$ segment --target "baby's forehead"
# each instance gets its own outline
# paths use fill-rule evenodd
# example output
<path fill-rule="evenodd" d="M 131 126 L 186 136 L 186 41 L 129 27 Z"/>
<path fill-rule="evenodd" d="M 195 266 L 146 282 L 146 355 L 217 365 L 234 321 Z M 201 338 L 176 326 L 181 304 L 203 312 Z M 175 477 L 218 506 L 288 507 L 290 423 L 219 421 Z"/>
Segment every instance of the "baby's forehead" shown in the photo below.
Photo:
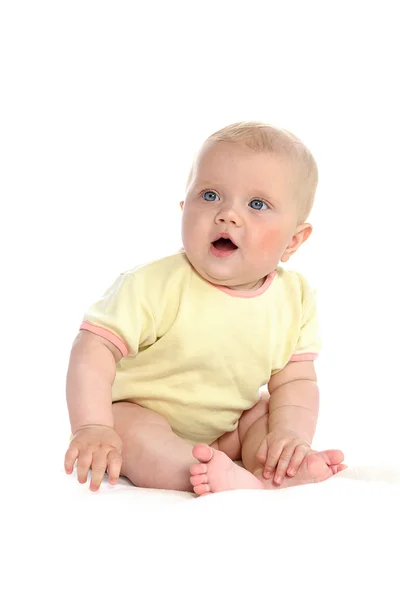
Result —
<path fill-rule="evenodd" d="M 232 180 L 244 178 L 250 182 L 264 183 L 277 178 L 288 184 L 297 174 L 297 166 L 291 158 L 280 153 L 263 150 L 254 150 L 243 143 L 214 141 L 208 141 L 203 145 L 198 154 L 193 165 L 192 174 L 196 180 L 223 180 L 227 179 Z"/>

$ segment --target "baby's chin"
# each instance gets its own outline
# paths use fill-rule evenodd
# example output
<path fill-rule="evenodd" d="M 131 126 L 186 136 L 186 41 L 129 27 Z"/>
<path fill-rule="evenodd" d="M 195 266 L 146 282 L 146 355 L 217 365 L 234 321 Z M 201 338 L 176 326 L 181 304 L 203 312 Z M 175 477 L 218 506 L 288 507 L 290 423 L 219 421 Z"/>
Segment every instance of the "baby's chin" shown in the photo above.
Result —
<path fill-rule="evenodd" d="M 265 279 L 268 273 L 249 273 L 249 269 L 240 269 L 240 265 L 233 265 L 229 258 L 227 262 L 223 260 L 220 262 L 213 257 L 202 260 L 200 256 L 193 256 L 185 250 L 186 256 L 192 266 L 203 279 L 214 285 L 223 286 L 235 290 L 254 290 L 261 286 Z"/>
<path fill-rule="evenodd" d="M 222 286 L 235 290 L 249 290 L 256 289 L 262 285 L 266 276 L 262 276 L 251 281 L 246 278 L 224 274 L 218 274 L 214 272 L 210 272 L 206 269 L 200 268 L 197 271 L 202 277 L 213 285 Z"/>

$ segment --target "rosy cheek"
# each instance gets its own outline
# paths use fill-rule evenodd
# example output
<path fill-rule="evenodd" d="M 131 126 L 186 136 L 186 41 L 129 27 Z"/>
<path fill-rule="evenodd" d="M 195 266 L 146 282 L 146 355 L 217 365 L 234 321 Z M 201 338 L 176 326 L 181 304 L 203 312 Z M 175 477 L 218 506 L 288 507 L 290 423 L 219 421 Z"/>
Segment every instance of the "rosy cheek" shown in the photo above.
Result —
<path fill-rule="evenodd" d="M 268 232 L 262 231 L 257 238 L 253 238 L 257 243 L 260 250 L 265 251 L 269 251 L 280 248 L 282 245 L 282 231 L 278 228 L 269 228 Z"/>

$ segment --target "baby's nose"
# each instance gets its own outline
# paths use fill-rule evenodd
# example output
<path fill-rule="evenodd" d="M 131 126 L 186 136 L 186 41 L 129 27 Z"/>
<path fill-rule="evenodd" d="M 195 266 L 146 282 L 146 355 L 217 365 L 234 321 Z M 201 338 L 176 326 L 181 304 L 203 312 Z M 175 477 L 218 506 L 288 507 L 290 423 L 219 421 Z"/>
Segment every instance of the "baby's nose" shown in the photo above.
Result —
<path fill-rule="evenodd" d="M 222 211 L 217 215 L 217 222 L 220 223 L 231 223 L 238 224 L 242 221 L 238 213 L 232 209 L 226 209 Z"/>

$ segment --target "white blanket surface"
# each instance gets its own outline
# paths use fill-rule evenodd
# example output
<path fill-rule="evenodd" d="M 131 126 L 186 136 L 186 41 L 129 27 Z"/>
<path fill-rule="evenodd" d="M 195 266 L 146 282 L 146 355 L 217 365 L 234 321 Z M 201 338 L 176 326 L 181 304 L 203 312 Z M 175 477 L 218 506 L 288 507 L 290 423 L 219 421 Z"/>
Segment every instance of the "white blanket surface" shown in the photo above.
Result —
<path fill-rule="evenodd" d="M 348 598 L 400 598 L 399 570 L 400 508 L 400 472 L 375 466 L 349 469 L 323 483 L 273 491 L 233 491 L 197 498 L 188 493 L 136 488 L 122 478 L 115 487 L 104 481 L 100 492 L 95 494 L 77 483 L 75 474 L 68 477 L 60 470 L 47 489 L 38 494 L 31 490 L 29 498 L 21 499 L 20 515 L 9 551 L 16 571 L 7 573 L 13 580 L 14 598 L 27 597 L 26 593 L 40 592 L 42 598 L 201 598 L 303 598 L 307 599 Z"/>

